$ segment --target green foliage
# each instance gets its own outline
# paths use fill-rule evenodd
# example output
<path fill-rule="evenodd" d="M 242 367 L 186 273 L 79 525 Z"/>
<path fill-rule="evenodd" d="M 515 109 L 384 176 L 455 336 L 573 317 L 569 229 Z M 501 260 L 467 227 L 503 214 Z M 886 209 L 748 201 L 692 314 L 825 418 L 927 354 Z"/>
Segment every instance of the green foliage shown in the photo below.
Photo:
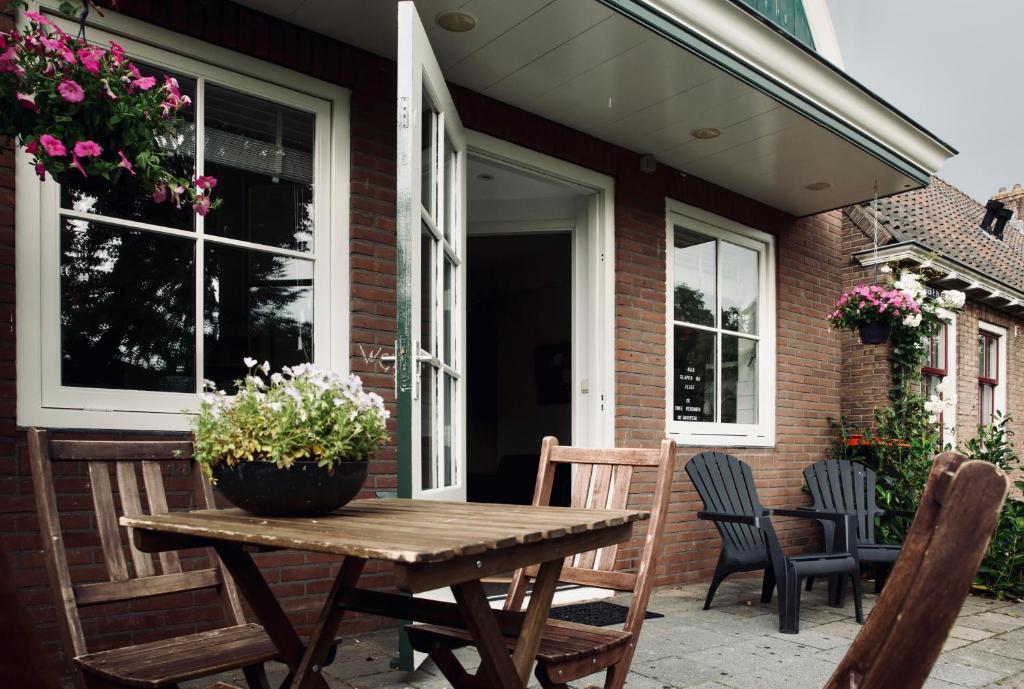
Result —
<path fill-rule="evenodd" d="M 1024 502 L 1010 499 L 1003 508 L 988 551 L 975 578 L 974 588 L 988 593 L 998 598 L 1024 598 Z M 990 462 L 1007 472 L 1016 470 L 1020 465 L 1020 459 L 1016 453 L 1011 440 L 1013 433 L 1009 426 L 1012 417 L 997 412 L 993 424 L 978 427 L 977 436 L 966 443 L 961 451 L 970 458 Z M 1018 482 L 1018 487 L 1024 489 L 1024 482 Z"/>
<path fill-rule="evenodd" d="M 237 393 L 230 397 L 222 390 L 213 390 L 204 397 L 199 413 L 192 421 L 195 438 L 195 456 L 209 476 L 212 466 L 222 463 L 232 465 L 241 461 L 272 461 L 282 468 L 291 466 L 297 458 L 316 459 L 320 466 L 332 466 L 338 462 L 366 460 L 387 439 L 386 424 L 388 414 L 379 395 L 365 392 L 358 376 L 344 377 L 308 364 L 283 369 L 264 380 L 270 369 L 269 362 L 256 367 L 256 360 L 245 359 L 250 374 L 236 383 Z"/>

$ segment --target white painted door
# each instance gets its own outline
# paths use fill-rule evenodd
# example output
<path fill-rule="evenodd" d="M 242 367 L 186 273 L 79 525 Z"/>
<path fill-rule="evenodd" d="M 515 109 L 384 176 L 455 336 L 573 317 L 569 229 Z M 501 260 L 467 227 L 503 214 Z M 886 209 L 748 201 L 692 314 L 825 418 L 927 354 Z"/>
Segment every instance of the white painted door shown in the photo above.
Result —
<path fill-rule="evenodd" d="M 465 244 L 466 190 L 466 144 L 462 125 L 413 2 L 398 2 L 397 220 L 398 226 L 397 362 L 399 478 L 400 496 L 441 500 L 466 500 L 464 427 L 464 274 L 462 258 Z"/>

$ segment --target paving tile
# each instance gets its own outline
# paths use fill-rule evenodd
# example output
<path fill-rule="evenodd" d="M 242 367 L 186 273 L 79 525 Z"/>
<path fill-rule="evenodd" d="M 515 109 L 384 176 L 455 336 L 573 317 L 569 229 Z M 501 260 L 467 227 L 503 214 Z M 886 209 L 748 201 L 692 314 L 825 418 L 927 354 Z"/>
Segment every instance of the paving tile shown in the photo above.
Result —
<path fill-rule="evenodd" d="M 960 624 L 955 624 L 950 631 L 950 636 L 971 641 L 978 641 L 992 636 L 996 633 L 971 627 L 967 627 Z"/>
<path fill-rule="evenodd" d="M 1003 678 L 1005 674 L 972 666 L 956 663 L 946 662 L 940 658 L 930 674 L 930 678 L 939 679 L 961 686 L 972 687 L 982 687 L 987 684 Z"/>
<path fill-rule="evenodd" d="M 1017 616 L 1003 614 L 997 610 L 990 612 L 982 612 L 964 617 L 959 620 L 959 625 L 992 632 L 997 633 L 1001 633 L 1024 628 L 1024 618 Z"/>

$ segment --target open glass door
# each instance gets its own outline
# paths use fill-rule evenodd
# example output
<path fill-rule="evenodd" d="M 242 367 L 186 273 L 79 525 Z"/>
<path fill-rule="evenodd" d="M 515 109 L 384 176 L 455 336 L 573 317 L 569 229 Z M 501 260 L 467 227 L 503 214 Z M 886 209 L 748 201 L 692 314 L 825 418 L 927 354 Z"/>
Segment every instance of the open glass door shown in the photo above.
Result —
<path fill-rule="evenodd" d="M 397 332 L 396 365 L 398 405 L 398 496 L 442 500 L 465 500 L 464 401 L 463 295 L 464 283 L 462 259 L 465 243 L 465 138 L 459 117 L 412 0 L 398 2 L 397 245 Z"/>

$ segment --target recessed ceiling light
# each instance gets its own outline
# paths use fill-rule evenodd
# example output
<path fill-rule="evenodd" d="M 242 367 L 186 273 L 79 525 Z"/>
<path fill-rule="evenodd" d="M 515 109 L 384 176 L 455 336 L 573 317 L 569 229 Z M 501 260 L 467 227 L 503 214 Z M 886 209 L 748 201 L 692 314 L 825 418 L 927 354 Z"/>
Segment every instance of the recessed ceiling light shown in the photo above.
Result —
<path fill-rule="evenodd" d="M 488 182 L 494 179 L 493 175 L 489 173 L 481 173 L 476 176 L 477 180 Z"/>
<path fill-rule="evenodd" d="M 691 131 L 690 134 L 695 138 L 704 140 L 716 138 L 721 135 L 721 130 L 713 127 L 708 127 L 704 128 L 698 128 Z"/>
<path fill-rule="evenodd" d="M 831 183 L 823 181 L 811 183 L 805 186 L 806 189 L 812 191 L 821 191 L 831 188 Z"/>
<path fill-rule="evenodd" d="M 436 22 L 441 28 L 451 32 L 461 33 L 471 31 L 476 25 L 476 20 L 472 15 L 457 11 L 451 11 L 439 14 L 435 19 Z"/>

